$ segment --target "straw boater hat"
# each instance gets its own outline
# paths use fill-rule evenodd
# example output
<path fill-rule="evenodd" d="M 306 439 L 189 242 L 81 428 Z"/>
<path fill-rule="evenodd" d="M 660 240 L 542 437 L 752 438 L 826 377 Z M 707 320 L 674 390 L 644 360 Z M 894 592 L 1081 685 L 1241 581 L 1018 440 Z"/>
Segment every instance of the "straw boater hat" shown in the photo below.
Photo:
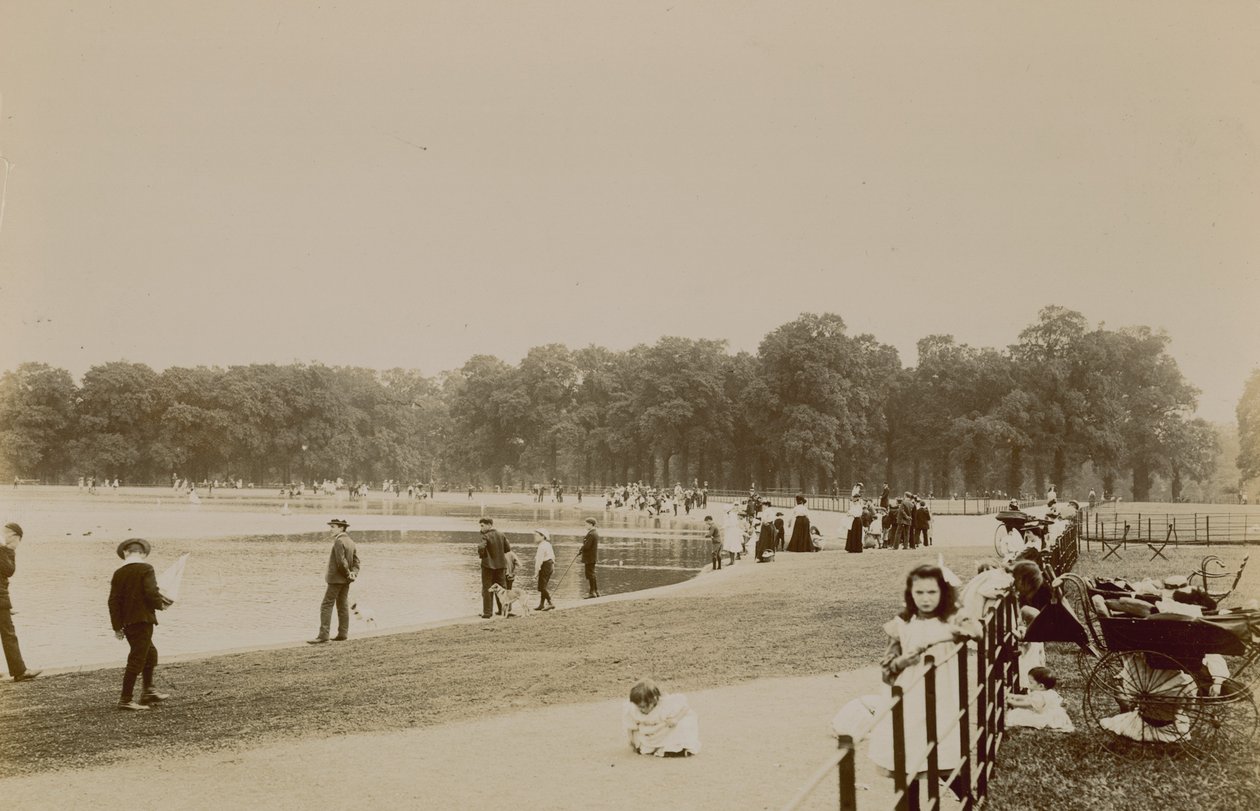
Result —
<path fill-rule="evenodd" d="M 338 526 L 342 528 L 348 528 L 349 524 L 344 519 L 334 518 L 328 522 L 328 526 Z"/>
<path fill-rule="evenodd" d="M 117 555 L 120 559 L 125 559 L 126 552 L 127 548 L 133 545 L 137 545 L 141 547 L 143 552 L 146 556 L 150 554 L 151 550 L 151 545 L 147 540 L 140 538 L 133 538 L 122 541 L 118 546 L 116 551 Z"/>

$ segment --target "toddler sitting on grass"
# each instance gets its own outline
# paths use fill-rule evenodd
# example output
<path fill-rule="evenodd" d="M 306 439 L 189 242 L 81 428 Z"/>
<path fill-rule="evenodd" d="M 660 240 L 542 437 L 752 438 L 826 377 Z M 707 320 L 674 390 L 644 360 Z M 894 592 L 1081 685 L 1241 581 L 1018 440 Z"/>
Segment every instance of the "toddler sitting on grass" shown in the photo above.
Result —
<path fill-rule="evenodd" d="M 623 712 L 623 725 L 628 735 L 631 748 L 639 754 L 661 757 L 684 757 L 698 754 L 700 750 L 698 719 L 682 694 L 662 695 L 656 684 L 650 680 L 643 680 L 633 686 Z"/>
<path fill-rule="evenodd" d="M 1028 673 L 1032 683 L 1027 694 L 1019 695 L 1008 695 L 1007 700 L 1008 711 L 1006 722 L 1007 726 L 1018 726 L 1069 732 L 1074 731 L 1074 726 L 1064 707 L 1063 699 L 1055 690 L 1057 679 L 1047 667 L 1033 667 Z"/>

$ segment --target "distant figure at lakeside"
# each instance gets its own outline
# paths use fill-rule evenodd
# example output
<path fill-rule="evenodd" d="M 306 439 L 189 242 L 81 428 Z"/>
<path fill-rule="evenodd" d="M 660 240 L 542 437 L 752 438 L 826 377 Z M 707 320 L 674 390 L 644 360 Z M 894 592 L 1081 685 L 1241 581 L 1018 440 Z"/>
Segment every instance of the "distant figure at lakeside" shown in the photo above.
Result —
<path fill-rule="evenodd" d="M 316 638 L 307 641 L 310 645 L 330 642 L 329 636 L 332 610 L 335 604 L 338 616 L 338 633 L 331 641 L 345 641 L 348 637 L 350 617 L 349 600 L 350 585 L 357 579 L 360 567 L 356 544 L 347 532 L 349 523 L 341 519 L 332 519 L 327 524 L 331 528 L 333 543 L 325 576 L 326 591 L 320 607 L 320 627 Z"/>

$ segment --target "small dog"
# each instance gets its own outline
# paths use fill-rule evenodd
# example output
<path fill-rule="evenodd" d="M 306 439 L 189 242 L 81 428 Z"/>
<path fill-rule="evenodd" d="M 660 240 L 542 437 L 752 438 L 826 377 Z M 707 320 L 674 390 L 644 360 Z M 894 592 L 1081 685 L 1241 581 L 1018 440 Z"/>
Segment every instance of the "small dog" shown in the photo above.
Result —
<path fill-rule="evenodd" d="M 374 625 L 376 619 L 372 609 L 356 602 L 351 604 L 350 609 L 354 617 L 368 625 Z"/>
<path fill-rule="evenodd" d="M 513 606 L 516 605 L 523 609 L 524 615 L 529 615 L 531 610 L 524 598 L 524 593 L 517 589 L 507 589 L 497 583 L 490 585 L 489 591 L 498 599 L 503 616 L 512 616 L 511 611 Z"/>

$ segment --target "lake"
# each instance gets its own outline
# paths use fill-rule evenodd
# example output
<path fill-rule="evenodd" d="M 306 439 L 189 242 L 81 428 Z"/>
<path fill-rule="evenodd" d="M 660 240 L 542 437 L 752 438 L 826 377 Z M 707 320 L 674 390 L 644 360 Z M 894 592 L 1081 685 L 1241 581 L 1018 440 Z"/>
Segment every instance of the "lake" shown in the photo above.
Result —
<path fill-rule="evenodd" d="M 180 602 L 161 614 L 154 640 L 163 657 L 300 641 L 315 636 L 331 539 L 320 525 L 330 513 L 348 517 L 361 560 L 361 577 L 351 588 L 351 597 L 375 614 L 374 630 L 395 629 L 480 614 L 480 561 L 476 554 L 478 505 L 432 504 L 392 517 L 390 508 L 378 502 L 367 516 L 353 504 L 327 505 L 308 516 L 244 515 L 242 504 L 188 506 L 174 501 L 146 506 L 144 498 L 120 498 L 112 503 L 63 497 L 45 505 L 47 514 L 31 514 L 34 504 L 17 513 L 27 533 L 11 584 L 17 629 L 24 657 L 32 669 L 124 664 L 128 645 L 112 636 L 107 606 L 110 577 L 121 563 L 114 552 L 119 539 L 136 535 L 148 538 L 155 548 L 150 560 L 159 573 L 184 553 L 190 553 Z M 710 558 L 696 518 L 651 519 L 636 513 L 596 514 L 601 523 L 599 579 L 601 594 L 628 592 L 681 582 L 695 576 Z M 496 506 L 492 513 L 523 562 L 515 585 L 528 591 L 532 607 L 537 604 L 533 526 L 551 531 L 557 562 L 550 589 L 558 606 L 579 603 L 586 587 L 580 562 L 563 574 L 579 550 L 584 529 L 579 514 L 545 506 Z M 245 533 L 238 528 L 252 524 L 267 530 L 291 520 L 298 531 Z M 40 533 L 55 520 L 59 529 L 75 518 L 89 530 Z M 392 521 L 405 521 L 406 529 L 373 528 Z M 352 618 L 351 636 L 370 629 Z M 206 525 L 206 537 L 197 536 L 198 523 Z"/>

